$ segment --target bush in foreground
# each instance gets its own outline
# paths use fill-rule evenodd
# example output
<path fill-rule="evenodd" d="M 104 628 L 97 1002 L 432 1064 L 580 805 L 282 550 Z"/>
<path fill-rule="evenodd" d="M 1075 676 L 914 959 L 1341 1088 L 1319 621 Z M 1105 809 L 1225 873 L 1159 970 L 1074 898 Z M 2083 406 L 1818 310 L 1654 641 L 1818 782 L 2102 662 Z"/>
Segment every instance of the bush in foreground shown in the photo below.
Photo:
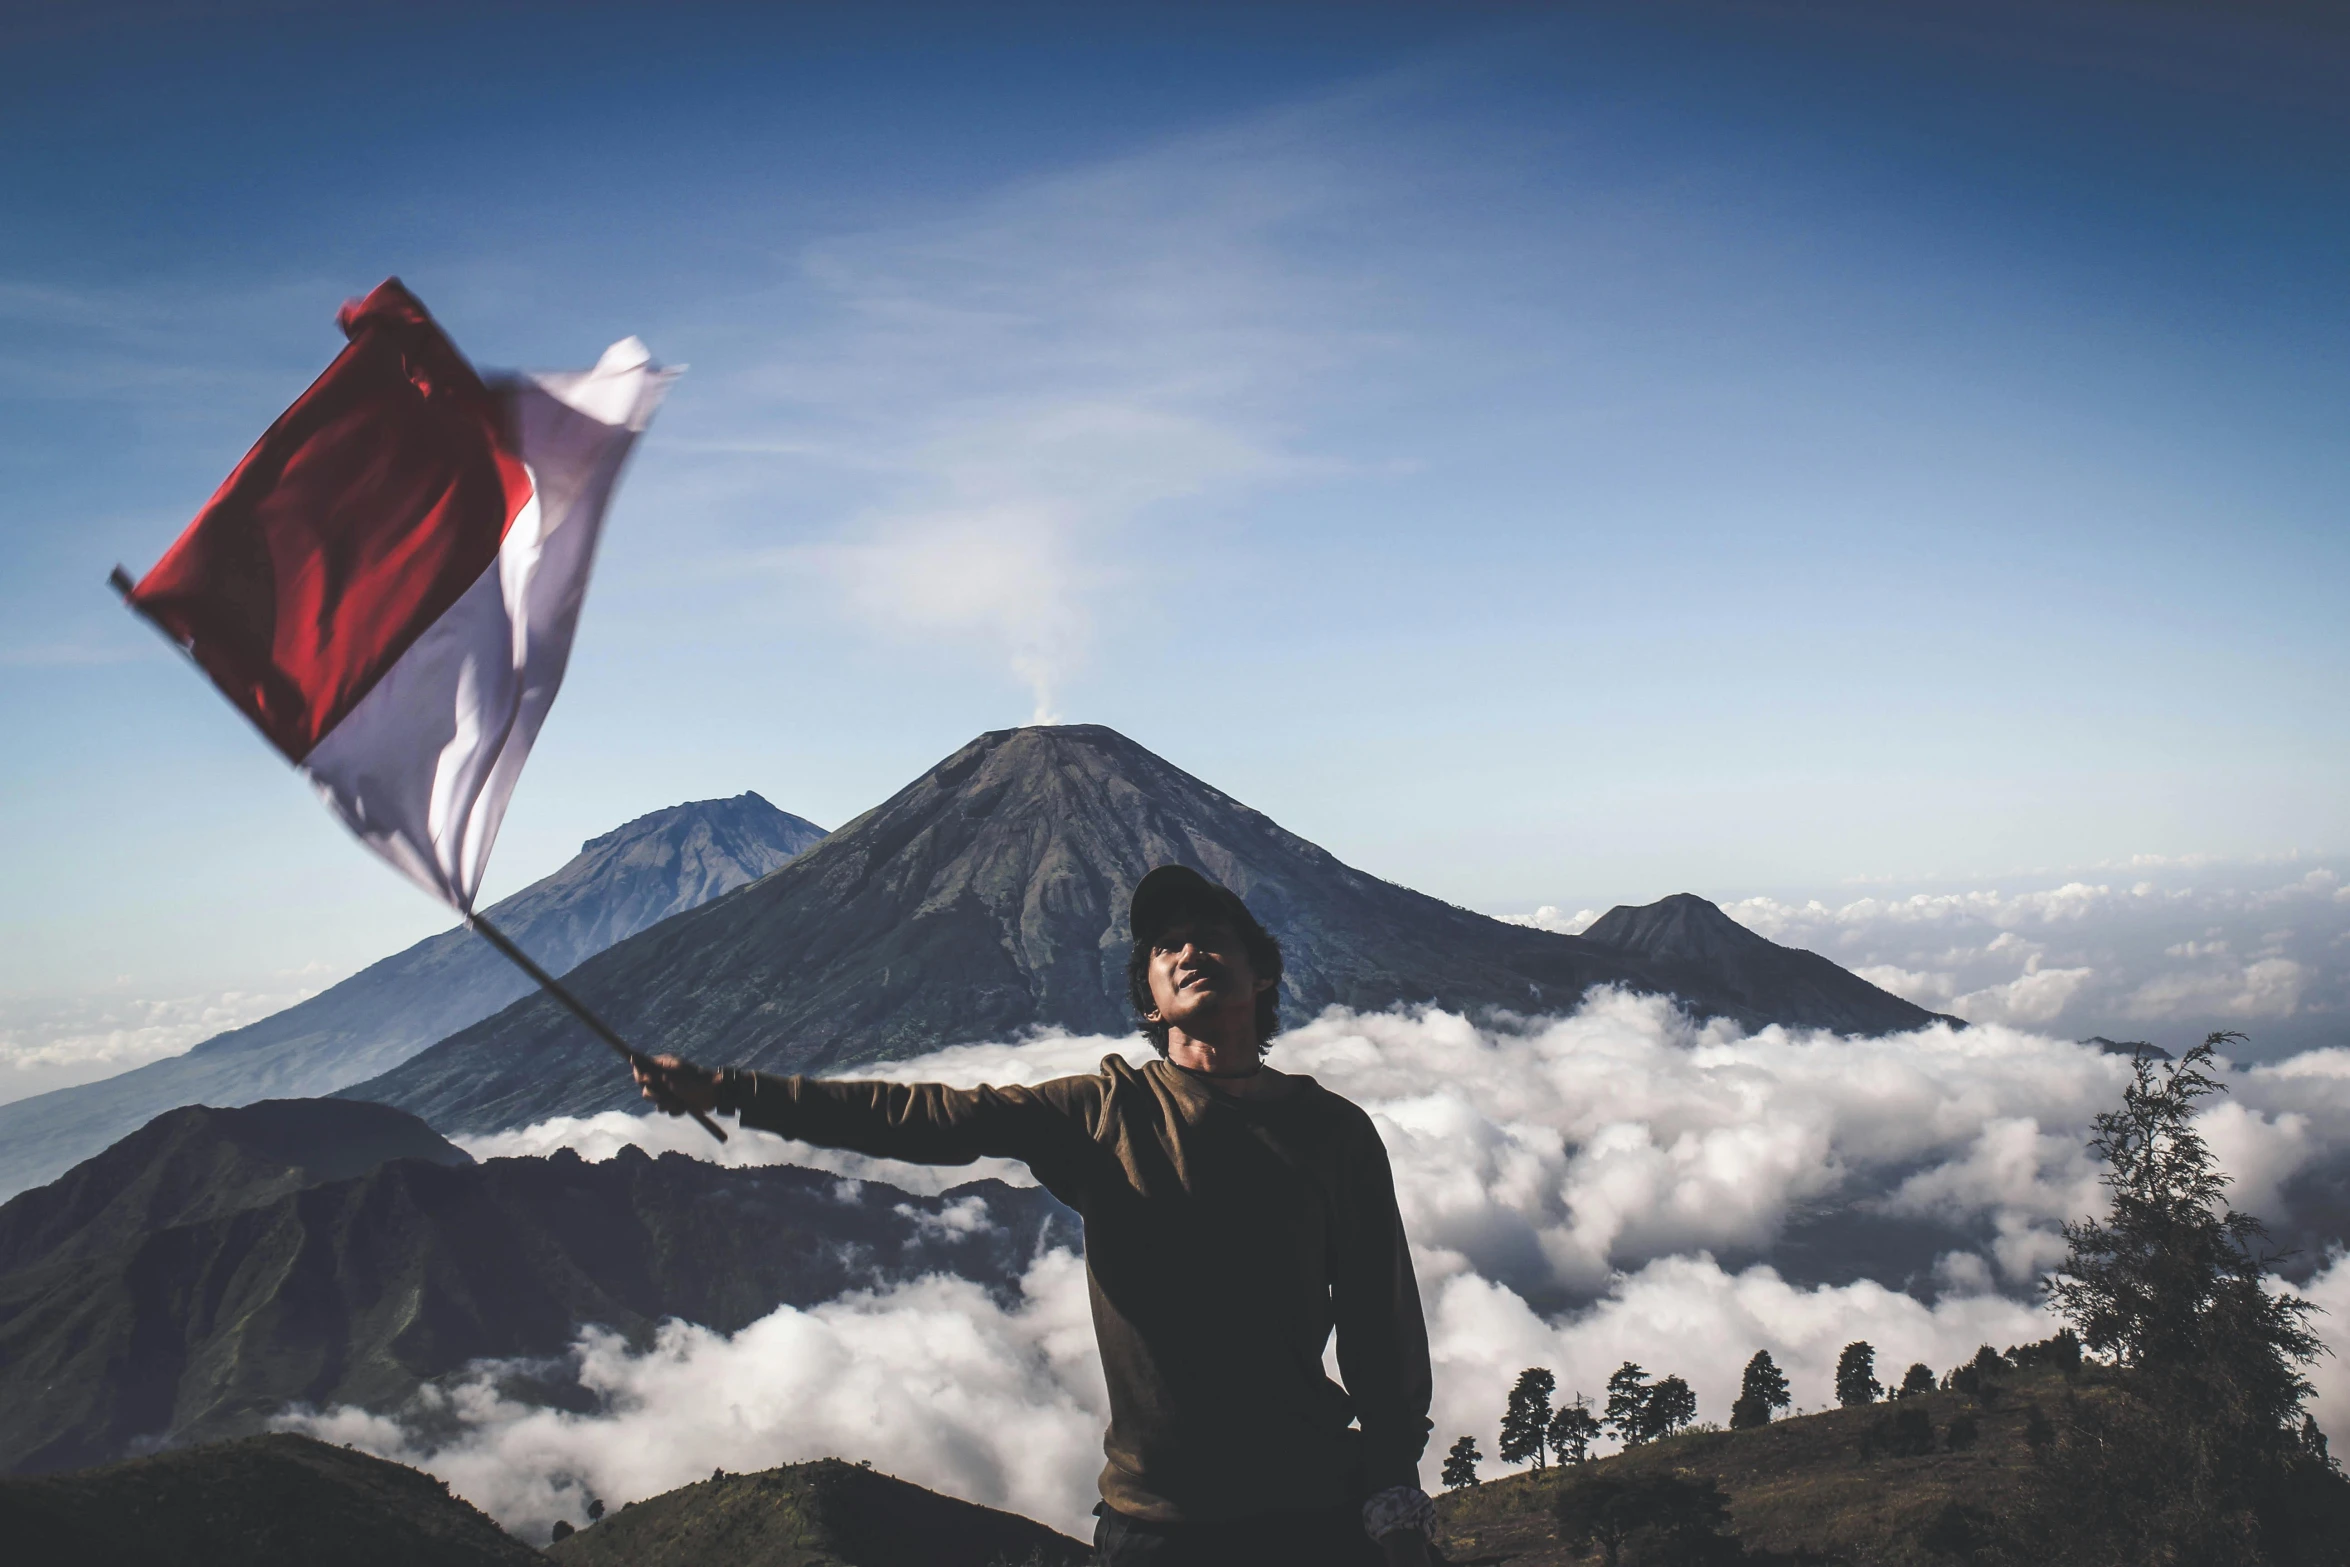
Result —
<path fill-rule="evenodd" d="M 1620 1567 L 1628 1561 L 1642 1567 L 1688 1567 L 1745 1561 L 1746 1554 L 1729 1528 L 1729 1506 L 1716 1481 L 1667 1474 L 1595 1475 L 1570 1481 L 1562 1487 L 1555 1505 L 1560 1538 L 1573 1549 L 1599 1549 L 1604 1567 Z"/>

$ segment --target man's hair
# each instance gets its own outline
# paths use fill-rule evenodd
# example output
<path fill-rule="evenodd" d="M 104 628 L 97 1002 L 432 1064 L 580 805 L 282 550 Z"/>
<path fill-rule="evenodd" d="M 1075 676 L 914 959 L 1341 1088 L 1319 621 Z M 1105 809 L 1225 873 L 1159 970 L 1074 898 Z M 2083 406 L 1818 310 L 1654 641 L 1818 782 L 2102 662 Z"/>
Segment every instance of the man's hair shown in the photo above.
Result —
<path fill-rule="evenodd" d="M 1156 1007 L 1148 978 L 1153 941 L 1165 925 L 1179 919 L 1221 922 L 1237 934 L 1257 979 L 1274 981 L 1256 995 L 1255 1022 L 1260 1059 L 1267 1052 L 1278 1028 L 1279 990 L 1284 965 L 1278 940 L 1260 924 L 1238 896 L 1221 887 L 1213 894 L 1188 901 L 1169 911 L 1153 929 L 1134 932 L 1127 969 L 1130 1000 L 1146 1034 L 1163 1057 L 1168 1049 L 1168 1024 L 1151 1016 Z"/>

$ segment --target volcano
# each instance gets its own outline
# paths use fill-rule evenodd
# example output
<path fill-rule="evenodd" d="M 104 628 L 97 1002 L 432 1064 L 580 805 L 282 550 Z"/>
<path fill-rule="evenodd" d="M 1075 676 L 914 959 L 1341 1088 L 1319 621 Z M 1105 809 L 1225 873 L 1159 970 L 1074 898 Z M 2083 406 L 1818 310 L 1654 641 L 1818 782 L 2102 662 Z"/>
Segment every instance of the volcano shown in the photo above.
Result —
<path fill-rule="evenodd" d="M 1126 902 L 1138 878 L 1159 863 L 1187 863 L 1237 891 L 1284 946 L 1283 1019 L 1294 1025 L 1335 1004 L 1364 1011 L 1418 1003 L 1465 1011 L 1563 1012 L 1599 984 L 1672 995 L 1701 1015 L 1874 1034 L 1919 1028 L 1933 1016 L 1826 962 L 1739 931 L 1737 973 L 1720 973 L 1685 919 L 1653 939 L 1618 942 L 1543 932 L 1483 916 L 1364 873 L 1108 728 L 1078 724 L 986 733 L 774 874 L 720 901 L 667 920 L 581 964 L 569 982 L 640 1047 L 779 1072 L 833 1072 L 1046 1027 L 1123 1036 L 1135 1028 L 1125 995 Z M 343 1094 L 404 1107 L 445 1132 L 478 1132 L 638 1105 L 598 1044 L 545 997 L 531 997 Z"/>

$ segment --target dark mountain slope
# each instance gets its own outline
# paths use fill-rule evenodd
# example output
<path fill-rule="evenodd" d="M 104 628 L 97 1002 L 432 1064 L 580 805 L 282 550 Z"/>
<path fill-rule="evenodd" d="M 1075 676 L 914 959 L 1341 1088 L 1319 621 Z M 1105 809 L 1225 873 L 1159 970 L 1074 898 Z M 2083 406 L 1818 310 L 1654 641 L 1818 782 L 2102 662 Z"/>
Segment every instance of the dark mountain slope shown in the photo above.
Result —
<path fill-rule="evenodd" d="M 531 1567 L 544 1559 L 432 1478 L 413 1469 L 294 1435 L 272 1435 L 149 1457 L 60 1477 L 0 1479 L 0 1538 L 14 1567 L 386 1567 Z"/>
<path fill-rule="evenodd" d="M 0 1208 L 0 1276 L 45 1262 L 112 1255 L 149 1233 L 266 1203 L 309 1186 L 359 1176 L 390 1159 L 415 1158 L 446 1165 L 471 1164 L 471 1158 L 411 1115 L 362 1101 L 268 1101 L 240 1108 L 185 1107 L 168 1112 L 48 1186 L 21 1193 Z"/>
<path fill-rule="evenodd" d="M 1788 1022 L 1843 1017 L 1858 1019 L 1880 1015 L 1887 994 L 1817 953 L 1781 946 L 1739 924 L 1711 902 L 1690 894 L 1675 894 L 1645 906 L 1617 906 L 1581 934 L 1586 941 L 1640 961 L 1679 995 L 1711 995 L 1726 1015 L 1766 1016 Z M 1918 1019 L 1905 1028 L 1940 1019 L 1964 1027 L 1962 1021 L 1912 1008 Z M 1857 1026 L 1844 1031 L 1877 1033 L 1883 1030 Z"/>
<path fill-rule="evenodd" d="M 265 1020 L 205 1041 L 188 1053 L 103 1080 L 0 1106 L 0 1197 L 47 1180 L 168 1109 L 187 1104 L 241 1105 L 265 1098 L 314 1096 L 381 1073 L 433 1042 L 506 1006 L 530 988 L 527 980 L 476 936 L 458 928 L 435 936 Z M 587 843 L 566 867 L 491 908 L 491 917 L 544 966 L 559 974 L 622 938 L 769 873 L 822 837 L 820 829 L 747 793 L 734 799 L 691 803 L 652 813 Z"/>
<path fill-rule="evenodd" d="M 1298 1023 L 1334 1003 L 1367 1009 L 1430 1001 L 1454 1008 L 1563 1009 L 1597 983 L 1677 993 L 1692 1006 L 1755 1024 L 1777 1021 L 1876 1033 L 1922 1025 L 1929 1014 L 1852 976 L 1787 997 L 1736 994 L 1693 971 L 1674 983 L 1640 957 L 1603 944 L 1496 921 L 1367 875 L 1105 727 L 1034 727 L 986 734 L 758 886 L 621 943 L 578 969 L 575 987 L 639 1045 L 780 1071 L 834 1070 L 1047 1026 L 1120 1035 L 1134 1028 L 1124 995 L 1125 901 L 1139 877 L 1158 863 L 1187 862 L 1237 889 L 1285 945 L 1284 1017 Z M 447 1131 L 477 1131 L 636 1105 L 633 1089 L 557 1006 L 532 997 L 345 1094 L 407 1107 Z"/>
<path fill-rule="evenodd" d="M 813 1305 L 846 1291 L 943 1271 L 1006 1288 L 1046 1241 L 1075 1246 L 1076 1221 L 1041 1191 L 981 1182 L 925 1199 L 876 1183 L 847 1189 L 830 1176 L 791 1167 L 732 1170 L 670 1154 L 657 1161 L 632 1148 L 599 1165 L 572 1154 L 460 1164 L 397 1158 L 359 1176 L 267 1196 L 244 1207 L 140 1231 L 102 1252 L 68 1246 L 0 1277 L 0 1467 L 33 1473 L 111 1460 L 141 1444 L 186 1442 L 253 1432 L 287 1403 L 395 1408 L 423 1383 L 482 1357 L 561 1357 L 582 1324 L 601 1324 L 641 1342 L 668 1316 L 732 1332 L 783 1304 Z M 988 1221 L 976 1227 L 938 1222 L 948 1204 L 977 1199 Z M 116 1180 L 125 1193 L 154 1189 L 154 1179 Z M 168 1166 L 177 1146 L 163 1141 L 150 1151 Z M 58 1186 L 99 1188 L 78 1171 Z M 330 1118 L 352 1107 L 309 1102 Z"/>
<path fill-rule="evenodd" d="M 1028 1519 L 943 1496 L 873 1470 L 832 1459 L 700 1482 L 630 1506 L 550 1546 L 545 1555 L 569 1567 L 1006 1567 L 1080 1567 L 1091 1558 L 1090 1548 Z"/>

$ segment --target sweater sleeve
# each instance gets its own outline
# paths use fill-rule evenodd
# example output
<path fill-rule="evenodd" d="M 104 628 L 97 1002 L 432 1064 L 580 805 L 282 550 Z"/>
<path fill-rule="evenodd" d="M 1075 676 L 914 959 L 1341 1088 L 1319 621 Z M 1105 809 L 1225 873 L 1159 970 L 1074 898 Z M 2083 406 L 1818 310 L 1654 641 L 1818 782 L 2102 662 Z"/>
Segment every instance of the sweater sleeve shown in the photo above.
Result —
<path fill-rule="evenodd" d="M 1431 1428 L 1432 1373 L 1421 1303 L 1384 1147 L 1366 1117 L 1349 1157 L 1340 1208 L 1340 1245 L 1332 1280 L 1337 1356 L 1344 1385 L 1353 1403 L 1364 1440 L 1365 1484 L 1373 1494 L 1395 1486 L 1418 1487 L 1418 1465 Z"/>
<path fill-rule="evenodd" d="M 1074 1076 L 1037 1085 L 959 1089 L 939 1084 L 833 1080 L 739 1072 L 728 1074 L 720 1093 L 720 1111 L 737 1113 L 741 1124 L 813 1144 L 915 1163 L 958 1166 L 982 1157 L 1004 1157 L 1057 1169 L 1090 1144 L 1102 1096 L 1098 1079 Z"/>

